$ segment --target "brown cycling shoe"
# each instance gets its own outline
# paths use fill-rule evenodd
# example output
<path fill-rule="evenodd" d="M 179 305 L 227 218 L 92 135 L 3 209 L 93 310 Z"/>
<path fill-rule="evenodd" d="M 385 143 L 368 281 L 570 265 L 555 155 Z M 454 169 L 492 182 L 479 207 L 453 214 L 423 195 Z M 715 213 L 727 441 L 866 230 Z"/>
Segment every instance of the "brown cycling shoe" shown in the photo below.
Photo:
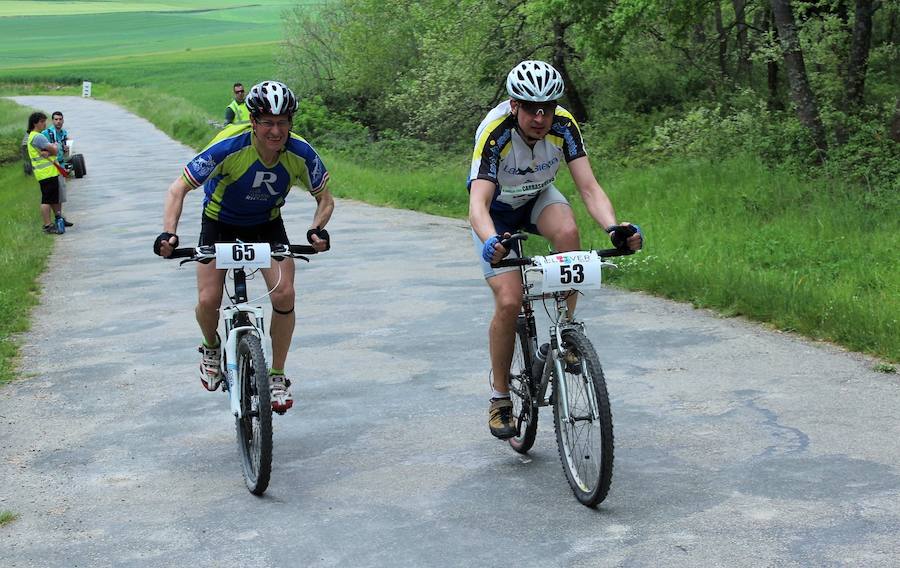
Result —
<path fill-rule="evenodd" d="M 508 439 L 513 437 L 518 433 L 513 422 L 512 413 L 513 406 L 510 398 L 499 398 L 497 399 L 491 399 L 491 403 L 489 409 L 489 427 L 492 435 L 500 439 Z"/>

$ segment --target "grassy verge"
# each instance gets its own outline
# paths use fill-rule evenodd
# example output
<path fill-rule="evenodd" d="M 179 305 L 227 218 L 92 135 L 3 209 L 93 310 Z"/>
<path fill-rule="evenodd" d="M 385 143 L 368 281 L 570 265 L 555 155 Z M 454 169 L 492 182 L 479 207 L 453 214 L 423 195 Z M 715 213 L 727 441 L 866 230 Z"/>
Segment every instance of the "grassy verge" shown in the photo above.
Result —
<path fill-rule="evenodd" d="M 2 526 L 12 522 L 18 517 L 15 513 L 8 511 L 0 511 L 0 526 Z"/>
<path fill-rule="evenodd" d="M 803 182 L 768 170 L 750 158 L 732 158 L 714 164 L 702 162 L 671 164 L 618 172 L 608 179 L 613 200 L 620 205 L 619 217 L 641 220 L 648 238 L 648 252 L 627 262 L 618 282 L 628 287 L 637 288 L 718 310 L 728 315 L 742 315 L 815 338 L 828 340 L 895 361 L 900 359 L 900 223 L 896 202 L 872 206 L 862 191 L 832 182 Z"/>
<path fill-rule="evenodd" d="M 0 281 L 0 312 L 8 315 L 0 321 L 0 385 L 14 377 L 14 363 L 19 348 L 13 334 L 28 330 L 30 308 L 37 303 L 39 291 L 37 277 L 43 272 L 54 241 L 40 232 L 41 222 L 39 213 L 40 193 L 34 177 L 24 175 L 20 161 L 0 165 L 0 241 L 4 245 L 0 251 L 0 273 L 3 277 Z M 0 100 L 0 131 L 6 136 L 13 135 L 17 147 L 26 127 L 29 110 L 5 100 Z"/>

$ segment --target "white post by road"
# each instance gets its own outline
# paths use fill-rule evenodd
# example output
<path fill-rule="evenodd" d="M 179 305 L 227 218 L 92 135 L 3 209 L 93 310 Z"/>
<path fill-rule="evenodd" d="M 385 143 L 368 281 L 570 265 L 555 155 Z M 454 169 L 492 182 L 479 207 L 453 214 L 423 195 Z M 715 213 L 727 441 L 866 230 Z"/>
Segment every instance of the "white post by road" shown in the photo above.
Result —
<path fill-rule="evenodd" d="M 88 81 L 83 81 L 83 88 L 82 97 L 87 98 L 91 97 L 92 82 Z"/>

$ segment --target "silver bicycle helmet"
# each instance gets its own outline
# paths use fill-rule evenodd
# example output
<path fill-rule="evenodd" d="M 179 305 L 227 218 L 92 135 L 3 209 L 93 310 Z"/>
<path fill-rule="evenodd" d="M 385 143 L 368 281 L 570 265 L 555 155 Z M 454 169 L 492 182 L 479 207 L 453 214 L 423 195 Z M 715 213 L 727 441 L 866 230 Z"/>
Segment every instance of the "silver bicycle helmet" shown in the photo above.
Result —
<path fill-rule="evenodd" d="M 276 81 L 264 81 L 253 86 L 246 98 L 245 103 L 251 115 L 256 116 L 261 114 L 284 115 L 291 115 L 295 113 L 298 107 L 298 102 L 292 91 L 283 83 Z"/>
<path fill-rule="evenodd" d="M 513 68 L 508 75 L 506 85 L 510 97 L 519 101 L 542 102 L 557 100 L 564 94 L 564 82 L 559 72 L 552 66 L 546 62 L 534 60 L 528 60 L 520 63 Z"/>

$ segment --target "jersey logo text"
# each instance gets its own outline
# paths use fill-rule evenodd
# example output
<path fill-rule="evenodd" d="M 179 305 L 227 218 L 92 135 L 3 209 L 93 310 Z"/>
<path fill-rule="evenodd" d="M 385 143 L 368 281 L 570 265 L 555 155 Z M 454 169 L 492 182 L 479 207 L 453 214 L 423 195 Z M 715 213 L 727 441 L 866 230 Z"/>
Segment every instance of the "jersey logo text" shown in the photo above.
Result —
<path fill-rule="evenodd" d="M 253 189 L 257 189 L 264 185 L 268 191 L 273 197 L 279 194 L 277 190 L 271 184 L 277 181 L 277 174 L 273 172 L 258 171 L 255 175 L 252 187 Z"/>

